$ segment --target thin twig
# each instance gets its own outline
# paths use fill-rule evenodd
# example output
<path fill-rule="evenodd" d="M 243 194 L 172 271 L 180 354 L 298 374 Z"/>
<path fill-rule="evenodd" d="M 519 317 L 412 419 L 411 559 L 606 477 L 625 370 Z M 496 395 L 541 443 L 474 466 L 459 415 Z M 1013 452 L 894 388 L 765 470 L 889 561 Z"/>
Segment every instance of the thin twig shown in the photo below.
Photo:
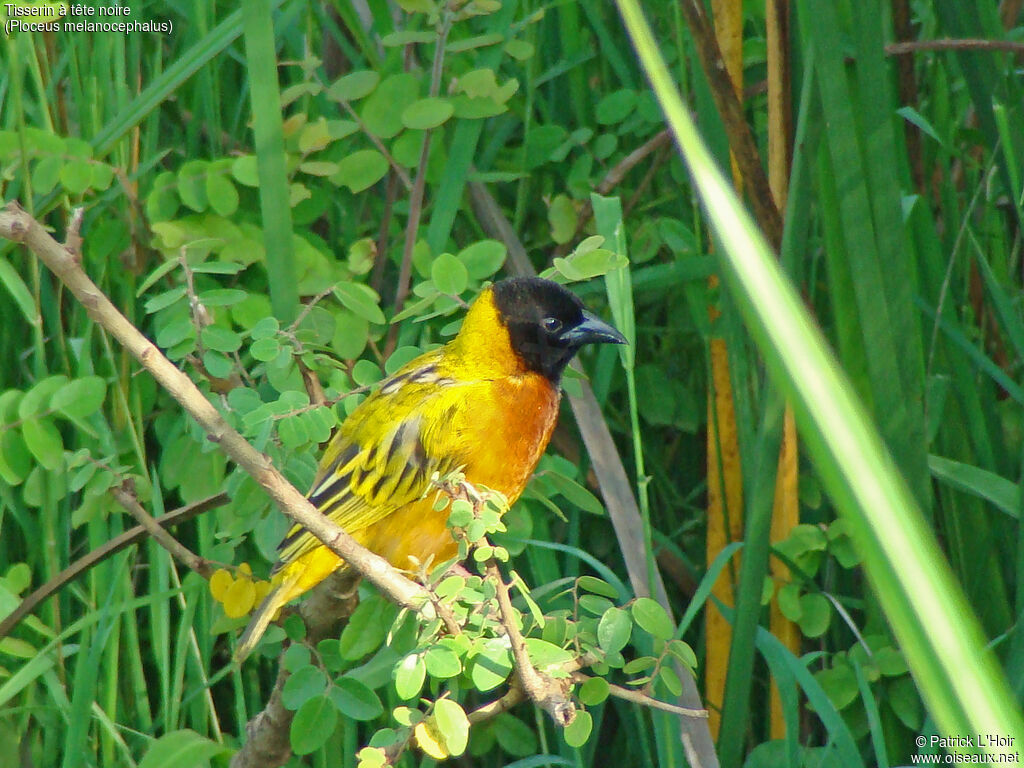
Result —
<path fill-rule="evenodd" d="M 129 512 L 157 543 L 186 566 L 208 580 L 215 570 L 209 561 L 194 553 L 178 541 L 153 517 L 140 505 L 130 480 L 121 485 L 112 487 L 109 492 L 125 510 Z"/>
<path fill-rule="evenodd" d="M 508 635 L 518 678 L 525 693 L 534 703 L 550 715 L 556 724 L 564 727 L 570 724 L 575 717 L 576 710 L 570 696 L 571 685 L 568 679 L 556 679 L 536 669 L 530 660 L 523 636 L 516 623 L 515 613 L 511 603 L 508 585 L 504 582 L 496 561 L 492 560 L 487 563 L 487 575 L 496 586 L 496 596 L 501 615 L 502 623 Z"/>
<path fill-rule="evenodd" d="M 963 50 L 1006 51 L 1016 53 L 1024 53 L 1024 43 L 1015 41 L 1003 40 L 975 39 L 947 39 L 908 41 L 902 41 L 885 45 L 885 51 L 886 55 L 905 55 L 925 51 Z"/>
<path fill-rule="evenodd" d="M 605 195 L 617 187 L 629 172 L 647 157 L 661 148 L 670 145 L 671 139 L 668 129 L 659 132 L 624 157 L 614 166 L 607 173 L 595 189 L 598 194 Z M 577 226 L 573 237 L 556 249 L 557 254 L 561 255 L 569 251 L 572 243 L 577 240 L 592 216 L 593 212 L 592 204 L 589 198 L 584 201 L 577 218 Z"/>
<path fill-rule="evenodd" d="M 409 205 L 409 212 L 402 257 L 395 298 L 394 311 L 396 315 L 401 311 L 410 288 L 412 261 L 412 254 L 414 249 L 422 211 L 432 130 L 426 130 L 423 136 L 417 174 L 410 194 Z M 440 21 L 432 68 L 429 95 L 434 97 L 438 96 L 443 68 L 445 46 L 452 22 L 451 13 L 445 10 Z M 393 325 L 389 330 L 384 353 L 389 354 L 393 350 L 397 337 L 398 326 Z"/>
<path fill-rule="evenodd" d="M 613 696 L 637 704 L 679 715 L 683 717 L 702 719 L 707 719 L 708 713 L 706 709 L 695 709 L 682 707 L 658 700 L 640 691 L 630 689 L 614 684 L 609 684 L 609 693 Z M 574 681 L 582 683 L 592 678 L 584 673 L 576 672 L 573 676 Z"/>
<path fill-rule="evenodd" d="M 16 625 L 26 616 L 32 613 L 40 603 L 55 594 L 67 584 L 100 563 L 105 561 L 118 552 L 145 539 L 150 534 L 143 526 L 137 525 L 77 560 L 24 598 L 13 611 L 0 622 L 0 638 L 7 636 Z M 224 492 L 175 510 L 155 519 L 162 528 L 171 527 L 187 521 L 198 515 L 227 503 L 230 499 Z"/>

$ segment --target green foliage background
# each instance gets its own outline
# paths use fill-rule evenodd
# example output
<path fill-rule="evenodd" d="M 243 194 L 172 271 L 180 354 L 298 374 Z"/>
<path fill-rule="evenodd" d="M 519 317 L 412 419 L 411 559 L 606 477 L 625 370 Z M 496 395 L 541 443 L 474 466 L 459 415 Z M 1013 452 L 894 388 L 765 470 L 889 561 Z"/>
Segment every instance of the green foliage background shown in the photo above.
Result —
<path fill-rule="evenodd" d="M 699 613 L 710 571 L 703 555 L 707 306 L 725 309 L 714 330 L 729 340 L 750 511 L 770 503 L 771 489 L 758 479 L 777 402 L 730 298 L 709 287 L 712 239 L 673 147 L 658 148 L 606 193 L 621 199 L 624 240 L 597 248 L 589 235 L 614 231 L 615 210 L 591 195 L 611 169 L 665 128 L 661 111 L 610 3 L 474 2 L 438 31 L 421 2 L 308 4 L 286 1 L 226 12 L 212 3 L 135 3 L 132 19 L 171 19 L 174 34 L 18 33 L 5 39 L 0 84 L 0 170 L 4 193 L 63 234 L 73 205 L 85 207 L 83 266 L 127 316 L 200 383 L 216 406 L 302 489 L 312 478 L 318 446 L 375 381 L 457 331 L 460 308 L 489 280 L 509 272 L 511 257 L 467 195 L 467 181 L 486 184 L 538 269 L 571 281 L 590 306 L 636 326 L 631 362 L 609 347 L 589 352 L 582 361 L 634 482 L 680 626 L 672 631 L 702 653 Z M 797 3 L 791 37 L 797 138 L 782 261 L 832 343 L 934 531 L 1018 694 L 1024 686 L 1024 644 L 1014 629 L 1024 603 L 1019 519 L 1022 442 L 1021 182 L 1021 103 L 1015 54 L 988 50 L 912 54 L 918 91 L 912 104 L 898 96 L 889 7 L 880 3 Z M 0 243 L 0 377 L 0 617 L 74 561 L 132 526 L 107 491 L 128 477 L 154 515 L 226 490 L 231 501 L 176 528 L 175 535 L 204 558 L 265 574 L 286 524 L 264 496 L 101 331 L 30 254 Z M 261 661 L 230 670 L 231 642 L 242 619 L 229 618 L 204 582 L 147 540 L 106 559 L 42 604 L 0 643 L 0 744 L 0 765 L 148 765 L 170 755 L 222 763 L 264 701 L 276 668 L 274 636 Z M 758 585 L 755 605 L 774 600 L 802 628 L 807 654 L 800 661 L 760 632 L 750 704 L 723 742 L 743 744 L 746 765 L 889 765 L 909 762 L 917 738 L 935 730 L 874 595 L 861 576 L 847 521 L 838 519 L 808 465 L 800 475 L 802 525 L 776 551 L 795 571 L 792 583 Z M 619 605 L 647 630 L 629 597 L 621 556 L 571 419 L 565 418 L 548 457 L 499 538 L 545 613 L 604 624 L 608 646 L 645 658 L 664 631 L 623 633 Z M 370 596 L 330 672 L 349 682 L 333 684 L 296 649 L 289 703 L 307 719 L 291 741 L 311 765 L 355 765 L 357 750 L 421 689 L 391 676 L 404 646 L 356 631 L 386 625 L 390 608 Z M 642 754 L 644 764 L 685 765 L 673 722 L 593 690 L 579 693 L 594 728 L 589 740 L 567 736 L 525 705 L 469 731 L 473 765 L 599 765 L 607 754 Z M 722 168 L 728 149 L 685 25 L 670 3 L 645 8 L 669 68 Z M 916 36 L 1020 40 L 1019 19 L 1004 26 L 995 3 L 942 1 L 912 8 Z M 420 656 L 406 674 L 428 674 L 427 699 L 448 691 L 468 709 L 490 699 L 462 648 Z M 765 76 L 764 9 L 749 4 L 744 23 L 745 81 L 757 85 Z M 768 740 L 768 666 L 779 676 L 792 738 Z M 761 146 L 765 144 L 765 95 L 753 86 L 746 110 Z M 579 599 L 577 577 L 598 575 L 613 588 L 601 601 Z M 301 367 L 317 374 L 333 407 L 310 407 Z M 652 693 L 670 700 L 679 683 L 659 660 Z M 620 273 L 627 256 L 631 302 L 604 285 Z M 406 245 L 411 293 L 397 308 Z M 543 636 L 554 645 L 571 643 L 558 621 Z M 240 577 L 237 599 L 251 604 L 253 583 Z M 626 667 L 615 683 L 650 670 Z"/>

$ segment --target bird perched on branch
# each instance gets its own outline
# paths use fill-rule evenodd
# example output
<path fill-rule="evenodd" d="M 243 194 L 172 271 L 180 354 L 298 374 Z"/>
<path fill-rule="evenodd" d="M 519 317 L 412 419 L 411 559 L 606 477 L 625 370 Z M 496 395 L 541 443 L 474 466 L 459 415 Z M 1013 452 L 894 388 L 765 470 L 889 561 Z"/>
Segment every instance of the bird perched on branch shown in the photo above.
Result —
<path fill-rule="evenodd" d="M 594 343 L 627 343 L 621 333 L 583 308 L 582 302 L 566 288 L 541 278 L 512 278 L 487 287 L 472 304 L 456 337 L 441 348 L 420 355 L 391 376 L 345 420 L 326 448 L 307 498 L 322 512 L 362 544 L 400 569 L 429 558 L 441 561 L 456 556 L 457 545 L 447 526 L 447 510 L 433 511 L 432 477 L 462 470 L 468 482 L 502 492 L 511 503 L 519 497 L 547 445 L 557 419 L 562 371 L 582 346 Z M 241 637 L 235 655 L 240 661 L 249 654 L 279 609 L 345 564 L 302 526 L 295 525 L 281 543 L 271 590 Z"/>

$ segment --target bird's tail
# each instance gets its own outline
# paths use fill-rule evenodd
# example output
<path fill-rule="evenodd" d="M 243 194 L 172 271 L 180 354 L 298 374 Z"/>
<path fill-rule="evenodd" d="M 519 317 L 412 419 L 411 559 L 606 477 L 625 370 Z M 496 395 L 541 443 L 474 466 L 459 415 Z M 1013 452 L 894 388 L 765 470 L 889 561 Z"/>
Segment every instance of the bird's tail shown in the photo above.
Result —
<path fill-rule="evenodd" d="M 274 586 L 254 612 L 246 628 L 240 637 L 234 653 L 234 660 L 239 663 L 245 660 L 255 647 L 278 612 L 283 606 L 296 596 L 295 587 L 298 580 L 297 575 L 287 578 Z"/>

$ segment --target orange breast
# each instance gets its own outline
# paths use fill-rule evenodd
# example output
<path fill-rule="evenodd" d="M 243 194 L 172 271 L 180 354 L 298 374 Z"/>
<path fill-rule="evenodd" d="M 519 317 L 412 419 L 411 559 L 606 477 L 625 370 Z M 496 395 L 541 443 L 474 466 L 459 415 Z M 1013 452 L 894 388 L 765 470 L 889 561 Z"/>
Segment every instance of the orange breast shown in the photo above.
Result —
<path fill-rule="evenodd" d="M 511 503 L 519 497 L 548 443 L 558 415 L 559 391 L 540 375 L 528 374 L 492 381 L 487 389 L 487 396 L 475 399 L 472 406 L 453 414 L 450 422 L 439 427 L 457 433 L 457 441 L 467 446 L 465 474 L 468 482 L 497 490 L 506 495 Z M 447 528 L 448 509 L 436 513 L 431 506 L 435 495 L 429 494 L 427 498 L 406 506 L 356 535 L 363 544 L 400 568 L 410 568 L 410 555 L 423 562 L 432 555 L 437 563 L 455 556 L 457 547 Z"/>
<path fill-rule="evenodd" d="M 465 461 L 465 472 L 468 482 L 503 492 L 511 504 L 519 497 L 546 447 L 557 419 L 560 392 L 539 374 L 526 374 L 493 380 L 480 387 L 468 399 L 472 405 L 449 412 L 445 423 L 435 426 L 444 433 L 444 443 L 459 446 Z M 398 569 L 413 569 L 412 557 L 423 564 L 431 558 L 436 563 L 455 557 L 458 548 L 447 527 L 448 510 L 433 511 L 434 493 L 428 493 L 426 497 L 406 505 L 376 523 L 351 533 L 359 543 L 383 557 Z M 341 561 L 325 547 L 316 547 L 285 568 L 281 574 L 298 574 L 294 587 L 288 593 L 286 600 L 309 589 L 339 567 Z"/>

